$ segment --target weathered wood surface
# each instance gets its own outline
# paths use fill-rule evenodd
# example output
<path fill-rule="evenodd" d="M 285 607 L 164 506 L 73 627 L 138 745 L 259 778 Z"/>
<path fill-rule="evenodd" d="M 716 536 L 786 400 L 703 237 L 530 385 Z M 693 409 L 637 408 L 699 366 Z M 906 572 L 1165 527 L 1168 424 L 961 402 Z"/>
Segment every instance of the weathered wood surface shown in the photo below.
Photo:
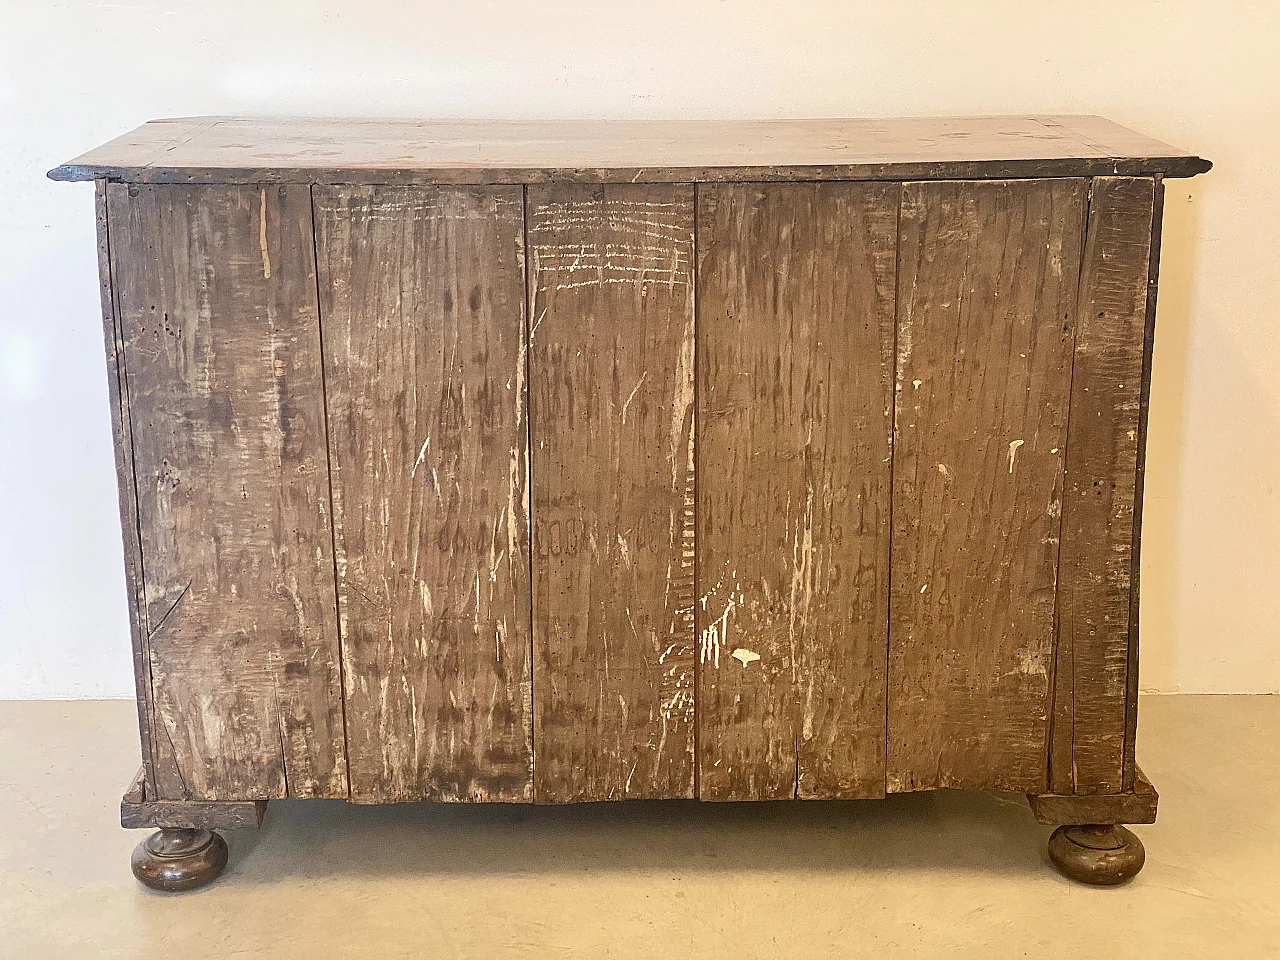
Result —
<path fill-rule="evenodd" d="M 694 790 L 693 477 L 693 189 L 688 186 L 529 187 L 528 194 L 534 633 L 535 796 L 541 802 L 692 796 Z"/>
<path fill-rule="evenodd" d="M 1153 184 L 1154 193 L 1147 288 L 1143 359 L 1137 435 L 1138 442 L 1133 515 L 1130 603 L 1129 612 L 1128 665 L 1123 790 L 1133 790 L 1142 776 L 1136 765 L 1136 750 L 1139 685 L 1140 588 L 1142 517 L 1152 364 L 1154 346 L 1165 187 L 1162 179 L 1156 177 Z"/>
<path fill-rule="evenodd" d="M 1113 794 L 1122 791 L 1129 664 L 1131 574 L 1134 568 L 1134 512 L 1154 189 L 1151 179 L 1099 178 L 1093 181 L 1081 278 L 1065 468 L 1057 609 L 1058 637 L 1050 784 L 1056 794 Z"/>
<path fill-rule="evenodd" d="M 155 788 L 152 758 L 155 752 L 151 720 L 152 707 L 150 665 L 145 619 L 140 536 L 138 525 L 128 393 L 123 357 L 122 332 L 118 323 L 111 276 L 110 235 L 106 181 L 98 180 L 95 189 L 95 210 L 99 280 L 118 497 L 122 537 L 136 702 L 142 759 L 142 775 L 154 794 Z"/>
<path fill-rule="evenodd" d="M 1058 794 L 1029 795 L 1027 799 L 1038 822 L 1047 825 L 1106 824 L 1134 824 L 1155 823 L 1159 797 L 1152 785 L 1143 776 L 1140 769 L 1135 769 L 1134 785 L 1122 792 L 1090 795 Z"/>
<path fill-rule="evenodd" d="M 899 274 L 889 669 L 888 789 L 892 792 L 947 787 L 1046 792 L 1050 676 L 1054 647 L 1054 611 L 1063 463 L 1087 184 L 1082 180 L 903 185 Z"/>
<path fill-rule="evenodd" d="M 1017 116 L 1007 117 L 699 121 L 535 120 L 526 121 L 195 117 L 153 121 L 49 172 L 55 180 L 103 178 L 157 182 L 260 183 L 264 182 L 407 183 L 665 182 L 790 180 L 945 179 L 1127 175 L 1192 176 L 1210 169 L 1209 162 L 1095 116 Z"/>
<path fill-rule="evenodd" d="M 161 187 L 112 184 L 108 188 L 112 269 L 126 368 L 145 595 L 145 630 L 150 657 L 157 799 L 237 800 L 281 797 L 346 796 L 337 633 L 309 188 L 303 187 Z"/>
<path fill-rule="evenodd" d="M 470 188 L 317 187 L 314 191 L 343 651 L 351 798 L 358 801 L 441 800 L 530 800 L 532 795 L 529 587 L 522 190 L 510 187 Z"/>
<path fill-rule="evenodd" d="M 880 796 L 884 793 L 885 705 L 894 321 L 898 186 L 862 184 L 721 185 L 700 187 L 698 233 L 698 477 L 699 794 L 709 800 Z"/>
<path fill-rule="evenodd" d="M 261 825 L 268 801 L 258 800 L 222 802 L 153 800 L 146 782 L 146 769 L 142 768 L 122 799 L 120 809 L 121 826 L 126 829 L 149 828 L 228 829 L 257 828 Z"/>

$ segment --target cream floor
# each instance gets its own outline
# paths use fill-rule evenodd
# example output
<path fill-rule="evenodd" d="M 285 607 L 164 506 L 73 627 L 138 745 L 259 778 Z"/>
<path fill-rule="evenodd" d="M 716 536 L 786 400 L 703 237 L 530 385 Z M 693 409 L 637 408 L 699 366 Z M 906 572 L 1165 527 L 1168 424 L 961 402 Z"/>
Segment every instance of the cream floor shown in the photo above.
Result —
<path fill-rule="evenodd" d="M 1149 851 L 1146 870 L 1128 887 L 1092 890 L 1061 879 L 1045 863 L 1046 829 L 1035 824 L 1022 798 L 962 793 L 895 797 L 881 802 L 701 806 L 686 802 L 595 805 L 575 808 L 406 806 L 375 809 L 325 801 L 272 803 L 261 832 L 230 834 L 231 864 L 220 882 L 190 895 L 156 895 L 136 886 L 128 870 L 128 853 L 141 835 L 119 829 L 117 801 L 137 766 L 133 706 L 126 702 L 0 702 L 0 956 L 8 958 L 450 958 L 718 958 L 842 957 L 1225 958 L 1280 957 L 1280 697 L 1181 697 L 1144 698 L 1139 761 L 1162 794 L 1159 824 L 1138 829 Z"/>

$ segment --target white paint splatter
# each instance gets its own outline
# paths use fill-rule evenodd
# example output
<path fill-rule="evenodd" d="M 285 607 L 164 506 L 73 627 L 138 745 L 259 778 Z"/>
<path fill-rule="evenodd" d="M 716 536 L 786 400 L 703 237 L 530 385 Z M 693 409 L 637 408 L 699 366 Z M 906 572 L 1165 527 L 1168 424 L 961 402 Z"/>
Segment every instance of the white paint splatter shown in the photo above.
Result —
<path fill-rule="evenodd" d="M 759 654 L 744 648 L 736 648 L 731 655 L 732 657 L 740 662 L 744 668 L 750 663 L 761 659 Z"/>
<path fill-rule="evenodd" d="M 1009 462 L 1008 471 L 1011 475 L 1014 471 L 1014 466 L 1018 448 L 1024 445 L 1025 441 L 1021 439 L 1015 439 L 1009 443 Z"/>
<path fill-rule="evenodd" d="M 736 605 L 735 599 L 731 597 L 728 601 L 720 617 L 710 623 L 700 633 L 700 663 L 706 663 L 710 660 L 714 667 L 718 668 L 720 651 L 727 641 L 727 626 L 729 618 Z"/>

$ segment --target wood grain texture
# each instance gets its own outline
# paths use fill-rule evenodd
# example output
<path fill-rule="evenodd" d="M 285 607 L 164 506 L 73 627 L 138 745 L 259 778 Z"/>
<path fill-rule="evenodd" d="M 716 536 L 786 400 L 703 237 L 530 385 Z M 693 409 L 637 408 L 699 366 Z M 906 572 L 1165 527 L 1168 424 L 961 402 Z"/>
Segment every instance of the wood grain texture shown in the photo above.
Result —
<path fill-rule="evenodd" d="M 899 188 L 893 185 L 861 184 L 718 185 L 699 187 L 698 357 L 698 477 L 699 795 L 706 800 L 883 796 L 895 276 Z"/>
<path fill-rule="evenodd" d="M 1134 790 L 1141 779 L 1141 773 L 1136 764 L 1136 751 L 1139 693 L 1140 576 L 1143 505 L 1150 396 L 1155 331 L 1165 189 L 1164 181 L 1158 176 L 1154 180 L 1154 197 L 1152 218 L 1143 360 L 1138 429 L 1137 474 L 1135 483 L 1130 596 L 1126 722 L 1123 790 Z"/>
<path fill-rule="evenodd" d="M 142 187 L 111 184 L 108 189 L 112 265 L 127 374 L 152 693 L 157 799 L 239 800 L 277 797 L 346 796 L 336 618 L 309 190 L 305 187 L 233 188 Z"/>
<path fill-rule="evenodd" d="M 137 712 L 142 760 L 142 777 L 154 795 L 155 787 L 153 756 L 155 752 L 150 718 L 152 713 L 150 664 L 145 619 L 140 536 L 138 524 L 127 384 L 123 360 L 123 346 L 114 297 L 111 274 L 110 235 L 106 181 L 98 180 L 95 186 L 95 210 L 100 297 L 103 320 L 111 424 L 114 446 L 118 501 L 120 515 Z"/>
<path fill-rule="evenodd" d="M 529 187 L 528 191 L 534 593 L 536 797 L 539 802 L 692 796 L 694 788 L 693 477 L 693 189 L 688 186 Z"/>
<path fill-rule="evenodd" d="M 446 120 L 200 117 L 153 121 L 49 172 L 54 179 L 71 180 L 105 177 L 115 180 L 184 183 L 412 183 L 669 182 L 793 180 L 944 179 L 1126 175 L 1192 176 L 1210 169 L 1209 162 L 1095 116 L 1009 116 L 1005 117 L 682 121 L 558 120 Z"/>
<path fill-rule="evenodd" d="M 1113 794 L 1123 789 L 1136 486 L 1154 189 L 1151 179 L 1099 178 L 1093 181 L 1081 278 L 1066 457 L 1059 572 L 1058 639 L 1050 781 L 1056 794 Z"/>
<path fill-rule="evenodd" d="M 351 794 L 355 801 L 532 799 L 532 773 L 523 244 L 523 196 L 519 187 L 453 188 L 316 187 L 314 194 L 333 487 Z"/>
<path fill-rule="evenodd" d="M 1035 182 L 904 184 L 899 269 L 889 672 L 888 789 L 892 792 L 948 787 L 1046 792 L 1050 673 L 1054 647 L 1054 610 L 1063 463 L 1087 185 L 1079 179 Z"/>

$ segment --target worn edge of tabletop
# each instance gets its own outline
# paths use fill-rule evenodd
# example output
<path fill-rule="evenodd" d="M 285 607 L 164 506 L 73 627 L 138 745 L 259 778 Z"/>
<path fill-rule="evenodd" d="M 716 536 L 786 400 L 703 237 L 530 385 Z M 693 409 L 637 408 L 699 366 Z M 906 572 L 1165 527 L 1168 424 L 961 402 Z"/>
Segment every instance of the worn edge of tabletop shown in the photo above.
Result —
<path fill-rule="evenodd" d="M 1212 163 L 1097 116 L 952 117 L 948 118 L 764 120 L 701 124 L 697 121 L 532 121 L 394 120 L 323 118 L 190 117 L 151 121 L 48 172 L 50 179 L 64 181 L 103 179 L 124 182 L 182 184 L 299 182 L 321 184 L 519 184 L 553 182 L 616 183 L 974 179 L 1122 176 L 1191 177 L 1210 170 Z M 175 151 L 196 150 L 215 129 L 226 125 L 305 137 L 325 128 L 340 131 L 523 130 L 539 141 L 553 140 L 564 152 L 590 151 L 573 133 L 615 131 L 623 143 L 629 131 L 660 132 L 673 144 L 676 131 L 736 130 L 741 135 L 768 130 L 798 134 L 841 131 L 854 135 L 808 147 L 835 154 L 854 145 L 865 151 L 885 136 L 917 142 L 892 154 L 843 162 L 685 163 L 663 164 L 659 158 L 647 165 L 580 156 L 581 165 L 418 159 L 397 154 L 352 164 L 339 155 L 310 162 L 298 151 L 283 151 L 269 162 L 230 163 L 236 151 L 253 150 L 247 142 L 210 148 L 213 153 L 197 162 L 173 163 Z M 989 157 L 947 157 L 928 144 L 937 139 L 964 137 L 966 129 L 994 140 Z M 1052 136 L 1079 156 L 1046 149 L 1047 156 L 1001 157 L 996 143 L 1048 140 Z M 1002 120 L 1045 131 L 1045 136 L 985 131 L 982 127 Z M 445 151 L 466 140 L 442 141 Z M 933 125 L 929 137 L 918 132 Z M 340 147 L 341 134 L 330 141 Z M 412 146 L 408 140 L 390 146 Z"/>

